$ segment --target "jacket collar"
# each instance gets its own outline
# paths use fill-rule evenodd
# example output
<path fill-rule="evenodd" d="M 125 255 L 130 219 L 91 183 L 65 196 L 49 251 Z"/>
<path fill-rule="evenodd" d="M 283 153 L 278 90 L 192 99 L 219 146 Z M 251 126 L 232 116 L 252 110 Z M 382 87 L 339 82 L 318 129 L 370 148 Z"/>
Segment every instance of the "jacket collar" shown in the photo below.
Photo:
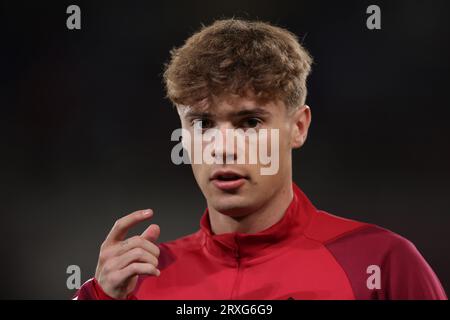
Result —
<path fill-rule="evenodd" d="M 264 256 L 276 251 L 281 248 L 288 245 L 302 234 L 312 215 L 317 210 L 297 185 L 293 182 L 293 198 L 284 215 L 279 221 L 270 227 L 257 233 L 249 234 L 236 232 L 220 234 L 220 235 L 213 234 L 210 223 L 208 209 L 206 209 L 200 220 L 200 230 L 204 246 L 208 252 L 222 260 L 235 263 L 237 259 L 252 259 Z"/>

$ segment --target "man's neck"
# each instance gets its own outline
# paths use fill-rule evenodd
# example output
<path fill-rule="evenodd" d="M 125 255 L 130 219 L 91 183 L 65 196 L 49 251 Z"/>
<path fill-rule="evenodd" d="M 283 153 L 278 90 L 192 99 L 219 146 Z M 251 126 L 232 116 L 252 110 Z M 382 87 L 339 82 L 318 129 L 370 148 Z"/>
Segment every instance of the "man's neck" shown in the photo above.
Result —
<path fill-rule="evenodd" d="M 286 210 L 293 199 L 292 180 L 284 186 L 270 199 L 260 208 L 252 212 L 240 217 L 232 217 L 221 213 L 212 208 L 208 208 L 211 227 L 214 234 L 219 234 L 235 232 L 244 233 L 256 233 L 264 230 L 270 227 L 282 219 Z"/>

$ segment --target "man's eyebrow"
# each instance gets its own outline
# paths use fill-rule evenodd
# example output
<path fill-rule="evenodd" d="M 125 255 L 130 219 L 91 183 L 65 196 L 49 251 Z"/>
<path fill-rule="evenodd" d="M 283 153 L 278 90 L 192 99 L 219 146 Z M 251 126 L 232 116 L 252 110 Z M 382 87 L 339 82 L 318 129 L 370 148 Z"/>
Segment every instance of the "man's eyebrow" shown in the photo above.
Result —
<path fill-rule="evenodd" d="M 241 117 L 245 116 L 260 115 L 258 116 L 270 115 L 270 112 L 266 110 L 263 108 L 257 107 L 259 108 L 248 109 L 239 111 L 235 113 L 234 114 Z"/>
<path fill-rule="evenodd" d="M 185 117 L 188 118 L 207 118 L 211 116 L 211 114 L 210 113 L 206 111 L 203 112 L 201 111 L 190 110 L 186 112 Z"/>
<path fill-rule="evenodd" d="M 257 116 L 255 115 L 264 116 L 270 115 L 270 112 L 260 107 L 256 107 L 258 108 L 246 109 L 235 112 L 229 113 L 233 116 L 243 117 L 248 116 Z M 207 111 L 200 111 L 190 110 L 185 113 L 185 118 L 189 119 L 198 118 L 209 118 L 213 117 L 214 113 L 211 113 Z"/>

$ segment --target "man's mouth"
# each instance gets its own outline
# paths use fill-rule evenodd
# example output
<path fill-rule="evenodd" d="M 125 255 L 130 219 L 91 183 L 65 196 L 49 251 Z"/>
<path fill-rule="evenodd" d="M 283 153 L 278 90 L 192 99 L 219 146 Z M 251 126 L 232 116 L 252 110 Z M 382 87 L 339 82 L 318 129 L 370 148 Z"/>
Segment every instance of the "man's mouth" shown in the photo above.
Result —
<path fill-rule="evenodd" d="M 212 175 L 211 180 L 215 187 L 224 191 L 227 191 L 237 189 L 243 185 L 247 181 L 248 177 L 234 171 L 224 170 L 218 170 Z"/>

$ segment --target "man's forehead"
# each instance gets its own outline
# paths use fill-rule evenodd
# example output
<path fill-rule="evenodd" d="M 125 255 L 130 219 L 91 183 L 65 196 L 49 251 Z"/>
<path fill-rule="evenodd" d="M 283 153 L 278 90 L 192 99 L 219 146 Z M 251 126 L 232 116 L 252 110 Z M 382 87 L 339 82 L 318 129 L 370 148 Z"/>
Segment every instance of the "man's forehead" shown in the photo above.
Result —
<path fill-rule="evenodd" d="M 202 101 L 199 103 L 191 105 L 179 105 L 177 108 L 179 115 L 185 117 L 194 114 L 202 114 L 214 116 L 215 115 L 237 115 L 251 112 L 266 113 L 271 113 L 271 110 L 274 108 L 273 103 L 260 101 L 250 98 L 242 97 L 230 99 L 219 99 L 211 101 Z"/>

